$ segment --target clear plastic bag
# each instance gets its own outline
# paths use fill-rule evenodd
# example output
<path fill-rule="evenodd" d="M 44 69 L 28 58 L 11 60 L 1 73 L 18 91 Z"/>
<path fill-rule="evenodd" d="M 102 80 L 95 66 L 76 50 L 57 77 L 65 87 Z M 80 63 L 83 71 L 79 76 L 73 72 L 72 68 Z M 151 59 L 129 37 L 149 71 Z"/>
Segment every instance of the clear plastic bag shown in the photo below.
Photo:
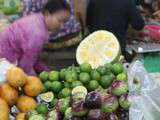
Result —
<path fill-rule="evenodd" d="M 5 59 L 0 59 L 0 86 L 6 82 L 6 74 L 8 69 L 10 69 L 13 65 L 14 67 L 14 65 L 10 63 Z"/>
<path fill-rule="evenodd" d="M 152 79 L 146 71 L 143 65 L 140 61 L 134 61 L 136 62 L 132 63 L 128 70 L 129 88 L 130 99 L 132 104 L 131 105 L 129 116 L 130 116 L 129 120 L 160 120 L 160 86 L 153 80 Z"/>

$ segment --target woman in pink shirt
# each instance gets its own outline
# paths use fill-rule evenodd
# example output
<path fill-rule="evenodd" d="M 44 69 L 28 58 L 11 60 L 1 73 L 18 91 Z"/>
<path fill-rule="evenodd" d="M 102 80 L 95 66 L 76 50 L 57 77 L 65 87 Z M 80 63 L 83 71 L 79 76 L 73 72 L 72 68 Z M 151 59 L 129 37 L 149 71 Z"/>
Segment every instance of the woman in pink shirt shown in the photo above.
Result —
<path fill-rule="evenodd" d="M 50 32 L 55 32 L 59 30 L 62 27 L 69 17 L 70 13 L 69 12 L 69 5 L 62 0 L 49 0 L 45 7 L 44 7 L 42 12 L 33 14 L 22 18 L 16 21 L 12 24 L 4 31 L 0 33 L 0 58 L 5 58 L 11 62 L 16 64 L 20 67 L 24 69 L 25 72 L 31 75 L 35 75 L 37 72 L 37 70 L 45 70 L 45 66 L 39 62 L 39 56 L 43 48 L 43 45 L 48 41 L 49 33 Z"/>

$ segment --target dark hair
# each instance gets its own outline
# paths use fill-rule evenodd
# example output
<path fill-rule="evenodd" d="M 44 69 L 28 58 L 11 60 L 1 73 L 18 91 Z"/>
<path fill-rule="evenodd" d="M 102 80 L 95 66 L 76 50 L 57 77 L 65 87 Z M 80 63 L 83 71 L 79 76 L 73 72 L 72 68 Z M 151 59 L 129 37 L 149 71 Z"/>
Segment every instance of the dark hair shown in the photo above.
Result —
<path fill-rule="evenodd" d="M 49 13 L 53 13 L 58 11 L 61 10 L 66 10 L 70 11 L 70 7 L 68 3 L 63 0 L 48 0 L 48 1 L 43 8 L 43 12 L 48 11 Z"/>

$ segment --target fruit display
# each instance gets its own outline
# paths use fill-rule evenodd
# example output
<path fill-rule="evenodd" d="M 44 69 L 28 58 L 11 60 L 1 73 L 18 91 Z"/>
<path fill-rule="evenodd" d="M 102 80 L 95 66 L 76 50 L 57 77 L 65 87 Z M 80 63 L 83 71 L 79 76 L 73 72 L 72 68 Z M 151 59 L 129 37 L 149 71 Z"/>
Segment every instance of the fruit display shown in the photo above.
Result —
<path fill-rule="evenodd" d="M 120 47 L 118 42 L 114 35 L 108 32 L 104 31 L 99 31 L 92 34 L 81 43 L 77 50 L 77 60 L 80 65 L 74 66 L 74 65 L 64 68 L 60 70 L 44 71 L 37 76 L 29 76 L 24 73 L 22 69 L 17 67 L 13 67 L 9 69 L 6 75 L 7 77 L 7 82 L 0 86 L 0 106 L 2 103 L 2 108 L 0 107 L 0 120 L 1 120 L 1 116 L 5 120 L 60 120 L 122 120 L 129 119 L 128 112 L 130 105 L 128 92 L 128 77 L 123 67 L 123 64 L 117 61 L 120 54 Z M 3 106 L 6 111 L 2 110 Z M 9 107 L 11 108 L 9 111 Z"/>
<path fill-rule="evenodd" d="M 6 82 L 0 85 L 0 120 L 27 120 L 27 113 L 37 108 L 37 102 L 35 98 L 33 97 L 37 97 L 42 91 L 44 87 L 41 81 L 38 77 L 28 76 L 22 69 L 18 67 L 13 66 L 11 67 L 10 67 L 6 73 Z"/>
<path fill-rule="evenodd" d="M 54 70 L 50 72 L 43 71 L 39 76 L 44 85 L 44 91 L 37 97 L 38 105 L 35 110 L 36 110 L 37 114 L 31 117 L 31 119 L 36 118 L 36 119 L 57 120 L 81 120 L 85 119 L 90 120 L 124 120 L 119 116 L 121 116 L 121 112 L 118 111 L 122 109 L 124 110 L 123 114 L 126 114 L 127 114 L 129 109 L 130 103 L 128 97 L 128 84 L 127 75 L 123 68 L 123 64 L 119 63 L 108 63 L 98 67 L 99 68 L 93 68 L 89 63 L 84 63 L 77 66 L 71 66 L 67 68 L 63 68 L 62 70 L 58 71 Z M 126 115 L 125 118 L 126 120 L 128 116 Z"/>

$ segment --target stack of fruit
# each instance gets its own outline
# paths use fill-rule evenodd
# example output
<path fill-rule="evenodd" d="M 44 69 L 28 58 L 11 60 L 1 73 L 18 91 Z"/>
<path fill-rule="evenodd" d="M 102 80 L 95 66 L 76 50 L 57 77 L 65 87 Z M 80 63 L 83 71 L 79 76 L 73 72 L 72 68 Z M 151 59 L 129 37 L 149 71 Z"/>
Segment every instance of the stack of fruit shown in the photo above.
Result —
<path fill-rule="evenodd" d="M 83 119 L 94 120 L 118 120 L 118 118 L 123 120 L 128 119 L 126 115 L 128 111 L 129 107 L 128 94 L 127 75 L 123 69 L 123 65 L 118 63 L 113 64 L 106 64 L 97 68 L 98 69 L 92 69 L 91 65 L 87 63 L 83 63 L 78 67 L 71 66 L 71 67 L 64 69 L 60 71 L 42 72 L 39 76 L 43 83 L 45 87 L 43 93 L 37 97 L 39 104 L 36 109 L 36 112 L 30 116 L 30 120 L 46 120 L 44 119 L 51 120 L 79 120 Z"/>
<path fill-rule="evenodd" d="M 18 120 L 25 120 L 26 114 L 28 112 L 34 110 L 37 106 L 37 101 L 33 98 L 39 95 L 43 89 L 43 85 L 39 78 L 26 75 L 23 70 L 17 67 L 13 67 L 9 69 L 6 76 L 7 76 L 7 83 L 5 83 L 1 86 L 0 87 L 0 120 L 12 120 L 12 118 Z"/>

